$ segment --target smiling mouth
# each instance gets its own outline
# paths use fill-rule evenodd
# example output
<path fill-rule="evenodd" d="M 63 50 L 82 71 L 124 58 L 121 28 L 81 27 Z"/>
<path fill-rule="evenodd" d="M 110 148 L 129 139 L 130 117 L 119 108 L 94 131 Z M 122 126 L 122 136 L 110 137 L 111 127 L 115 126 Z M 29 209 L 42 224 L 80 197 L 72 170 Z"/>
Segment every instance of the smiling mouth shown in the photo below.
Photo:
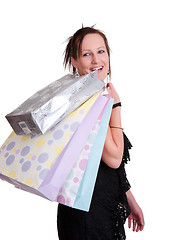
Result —
<path fill-rule="evenodd" d="M 89 69 L 92 71 L 99 70 L 97 71 L 102 71 L 103 70 L 103 66 L 99 66 L 101 67 L 96 67 Z"/>

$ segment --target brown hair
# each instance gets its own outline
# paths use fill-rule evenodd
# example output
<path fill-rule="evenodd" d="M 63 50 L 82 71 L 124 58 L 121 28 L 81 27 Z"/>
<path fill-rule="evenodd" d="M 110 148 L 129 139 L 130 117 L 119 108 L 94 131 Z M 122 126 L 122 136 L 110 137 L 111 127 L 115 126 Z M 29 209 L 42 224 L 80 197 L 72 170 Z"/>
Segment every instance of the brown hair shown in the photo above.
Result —
<path fill-rule="evenodd" d="M 78 58 L 76 57 L 80 57 L 81 49 L 82 42 L 84 38 L 87 34 L 99 34 L 104 40 L 108 55 L 109 55 L 109 75 L 111 75 L 110 58 L 110 48 L 107 39 L 105 35 L 102 31 L 99 30 L 94 28 L 94 26 L 92 27 L 83 27 L 77 31 L 76 31 L 74 35 L 68 38 L 68 43 L 65 50 L 64 55 L 65 53 L 64 60 L 64 65 L 65 69 L 68 65 L 69 69 L 71 69 L 71 65 L 73 68 L 73 74 L 76 74 L 76 68 L 73 66 L 72 65 L 71 61 L 71 57 L 73 57 L 75 61 Z"/>

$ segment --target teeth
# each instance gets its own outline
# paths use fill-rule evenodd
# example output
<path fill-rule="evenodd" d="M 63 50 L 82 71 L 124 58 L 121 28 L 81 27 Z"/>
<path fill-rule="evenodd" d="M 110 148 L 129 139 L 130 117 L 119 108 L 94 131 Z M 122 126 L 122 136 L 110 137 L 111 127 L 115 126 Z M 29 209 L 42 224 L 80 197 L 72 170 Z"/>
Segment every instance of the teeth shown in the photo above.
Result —
<path fill-rule="evenodd" d="M 93 71 L 98 70 L 100 69 L 101 71 L 103 67 L 96 67 L 98 68 L 94 68 L 90 69 Z"/>

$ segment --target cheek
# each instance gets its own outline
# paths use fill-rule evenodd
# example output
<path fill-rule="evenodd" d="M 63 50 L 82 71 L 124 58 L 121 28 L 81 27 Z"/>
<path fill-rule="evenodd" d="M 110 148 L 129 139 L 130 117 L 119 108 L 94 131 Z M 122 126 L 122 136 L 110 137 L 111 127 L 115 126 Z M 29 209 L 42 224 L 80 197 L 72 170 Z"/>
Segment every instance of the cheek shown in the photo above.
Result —
<path fill-rule="evenodd" d="M 90 63 L 91 61 L 89 57 L 84 57 L 86 58 L 83 58 L 82 62 L 82 66 L 85 67 L 85 68 L 90 66 Z"/>
<path fill-rule="evenodd" d="M 105 65 L 109 65 L 109 56 L 108 55 L 104 57 L 104 62 L 107 64 Z"/>
<path fill-rule="evenodd" d="M 90 62 L 88 58 L 87 59 L 80 61 L 79 67 L 81 69 L 79 70 L 86 71 L 90 68 Z"/>
<path fill-rule="evenodd" d="M 109 59 L 105 58 L 103 59 L 102 60 L 103 64 L 104 62 L 104 68 L 105 72 L 107 70 L 109 70 Z"/>

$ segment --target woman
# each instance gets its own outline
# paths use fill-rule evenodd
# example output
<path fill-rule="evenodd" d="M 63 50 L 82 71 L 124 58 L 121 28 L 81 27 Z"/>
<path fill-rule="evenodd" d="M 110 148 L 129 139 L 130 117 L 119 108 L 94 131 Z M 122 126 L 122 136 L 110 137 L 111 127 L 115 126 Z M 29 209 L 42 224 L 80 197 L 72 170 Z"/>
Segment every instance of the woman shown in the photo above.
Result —
<path fill-rule="evenodd" d="M 112 83 L 108 83 L 108 94 L 114 99 L 114 103 L 112 111 L 99 169 L 92 199 L 89 212 L 86 212 L 78 210 L 59 204 L 58 211 L 58 217 L 57 222 L 58 228 L 59 240 L 113 240 L 117 239 L 120 240 L 126 239 L 124 228 L 124 224 L 127 218 L 129 227 L 133 226 L 133 231 L 142 231 L 144 227 L 144 219 L 142 211 L 133 196 L 130 190 L 130 185 L 126 177 L 125 168 L 125 164 L 129 159 L 129 154 L 128 150 L 132 147 L 129 141 L 123 132 L 121 126 L 121 108 L 120 99 Z M 105 35 L 100 31 L 92 27 L 80 28 L 70 39 L 66 48 L 64 62 L 65 66 L 73 67 L 73 74 L 85 75 L 97 69 L 98 69 L 98 76 L 100 80 L 104 80 L 109 75 L 111 75 L 110 58 L 110 49 Z"/>

